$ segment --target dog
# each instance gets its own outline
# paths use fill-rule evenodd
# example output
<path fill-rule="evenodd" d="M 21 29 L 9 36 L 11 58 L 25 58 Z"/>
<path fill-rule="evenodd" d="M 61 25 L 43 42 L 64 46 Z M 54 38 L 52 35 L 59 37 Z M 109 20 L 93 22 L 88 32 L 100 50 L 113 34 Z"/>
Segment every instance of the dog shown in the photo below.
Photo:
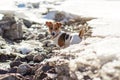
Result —
<path fill-rule="evenodd" d="M 46 22 L 45 24 L 49 29 L 49 33 L 51 34 L 53 42 L 59 47 L 61 48 L 65 48 L 73 44 L 77 44 L 81 42 L 82 40 L 82 38 L 84 34 L 84 29 L 81 29 L 79 33 L 74 33 L 70 34 L 62 31 L 61 29 L 62 23 L 58 22 Z"/>

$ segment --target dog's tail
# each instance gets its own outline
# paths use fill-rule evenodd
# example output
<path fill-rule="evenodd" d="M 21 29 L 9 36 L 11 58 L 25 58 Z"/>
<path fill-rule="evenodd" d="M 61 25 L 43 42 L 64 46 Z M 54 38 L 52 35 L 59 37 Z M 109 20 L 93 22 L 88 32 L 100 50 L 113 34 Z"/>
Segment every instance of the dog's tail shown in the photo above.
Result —
<path fill-rule="evenodd" d="M 82 27 L 79 32 L 79 37 L 82 38 L 83 38 L 84 35 L 86 31 L 85 32 L 85 27 Z"/>
<path fill-rule="evenodd" d="M 92 36 L 92 27 L 88 26 L 81 26 L 81 28 L 79 32 L 79 37 L 82 38 L 86 39 L 87 38 Z"/>

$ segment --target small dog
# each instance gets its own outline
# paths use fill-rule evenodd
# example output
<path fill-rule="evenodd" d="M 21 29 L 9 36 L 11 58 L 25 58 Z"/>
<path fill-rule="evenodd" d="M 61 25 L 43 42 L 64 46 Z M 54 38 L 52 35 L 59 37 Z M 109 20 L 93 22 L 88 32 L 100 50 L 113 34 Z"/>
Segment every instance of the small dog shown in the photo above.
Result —
<path fill-rule="evenodd" d="M 62 24 L 59 22 L 46 22 L 46 24 L 45 24 L 49 29 L 49 31 L 52 37 L 52 39 L 57 46 L 61 48 L 65 48 L 69 46 L 69 45 L 76 44 L 80 43 L 82 40 L 82 38 L 84 34 L 84 29 L 81 29 L 79 33 L 75 33 L 69 34 L 62 31 L 61 32 L 61 28 Z"/>

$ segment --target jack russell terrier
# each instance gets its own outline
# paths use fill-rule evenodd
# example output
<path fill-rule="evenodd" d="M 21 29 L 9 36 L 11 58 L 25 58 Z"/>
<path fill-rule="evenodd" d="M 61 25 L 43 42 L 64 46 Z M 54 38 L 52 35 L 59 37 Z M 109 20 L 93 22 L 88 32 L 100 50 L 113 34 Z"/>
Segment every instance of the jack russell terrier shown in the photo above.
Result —
<path fill-rule="evenodd" d="M 84 29 L 81 29 L 79 33 L 75 33 L 69 34 L 62 31 L 61 31 L 60 27 L 61 29 L 62 24 L 59 22 L 46 22 L 46 24 L 45 24 L 49 29 L 49 31 L 52 37 L 53 42 L 59 47 L 61 48 L 65 48 L 69 46 L 69 45 L 76 44 L 80 43 L 82 40 L 82 38 L 84 34 Z"/>

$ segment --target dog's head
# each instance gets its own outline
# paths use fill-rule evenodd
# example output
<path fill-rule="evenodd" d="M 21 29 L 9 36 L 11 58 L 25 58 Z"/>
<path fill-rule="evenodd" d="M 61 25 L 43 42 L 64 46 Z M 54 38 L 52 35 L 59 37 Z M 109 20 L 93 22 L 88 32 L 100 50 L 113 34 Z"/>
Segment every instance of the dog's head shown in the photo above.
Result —
<path fill-rule="evenodd" d="M 53 37 L 54 37 L 60 33 L 60 29 L 62 24 L 59 22 L 46 22 L 46 24 L 45 24 L 49 29 L 49 31 L 52 36 Z"/>

